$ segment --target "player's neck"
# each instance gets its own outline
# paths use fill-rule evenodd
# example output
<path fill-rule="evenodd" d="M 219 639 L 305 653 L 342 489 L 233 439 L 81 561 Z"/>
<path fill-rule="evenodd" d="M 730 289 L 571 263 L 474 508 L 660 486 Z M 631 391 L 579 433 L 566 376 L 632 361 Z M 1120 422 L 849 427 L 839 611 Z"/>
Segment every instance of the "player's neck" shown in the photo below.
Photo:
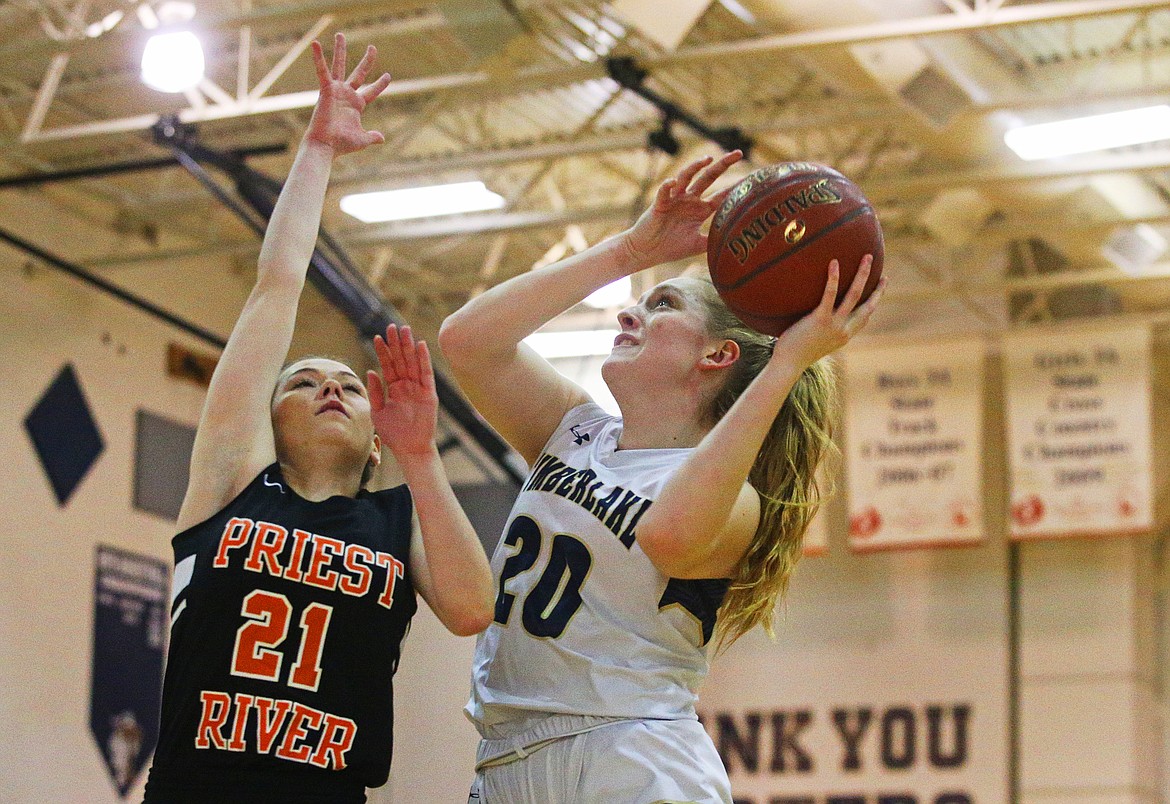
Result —
<path fill-rule="evenodd" d="M 697 446 L 711 428 L 705 424 L 700 424 L 699 402 L 686 400 L 676 394 L 666 400 L 644 396 L 634 400 L 624 400 L 621 405 L 623 426 L 618 449 L 652 449 L 691 448 Z"/>
<path fill-rule="evenodd" d="M 320 460 L 307 459 L 301 455 L 296 462 L 281 461 L 281 473 L 285 480 L 297 495 L 305 499 L 316 502 L 335 496 L 355 497 L 360 489 L 361 473 L 355 473 L 351 465 L 341 465 L 322 456 Z"/>

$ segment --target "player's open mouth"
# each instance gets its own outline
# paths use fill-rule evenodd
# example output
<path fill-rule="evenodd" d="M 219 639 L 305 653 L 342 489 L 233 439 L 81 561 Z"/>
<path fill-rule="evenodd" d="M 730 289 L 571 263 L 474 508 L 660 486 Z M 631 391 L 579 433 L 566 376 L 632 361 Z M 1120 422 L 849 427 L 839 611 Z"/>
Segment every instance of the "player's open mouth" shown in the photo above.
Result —
<path fill-rule="evenodd" d="M 628 345 L 637 345 L 637 340 L 631 335 L 627 333 L 621 333 L 614 339 L 613 348 Z"/>
<path fill-rule="evenodd" d="M 341 402 L 331 401 L 326 403 L 318 410 L 316 415 L 320 415 L 330 411 L 337 411 L 349 419 L 349 416 Z"/>

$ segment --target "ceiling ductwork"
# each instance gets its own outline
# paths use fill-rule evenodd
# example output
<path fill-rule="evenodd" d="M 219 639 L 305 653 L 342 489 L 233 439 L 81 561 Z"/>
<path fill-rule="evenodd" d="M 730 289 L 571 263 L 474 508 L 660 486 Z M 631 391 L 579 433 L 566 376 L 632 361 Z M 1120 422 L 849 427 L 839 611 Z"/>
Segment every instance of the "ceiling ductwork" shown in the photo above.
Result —
<path fill-rule="evenodd" d="M 972 99 L 964 88 L 934 59 L 926 48 L 911 39 L 853 45 L 849 50 L 860 66 L 882 87 L 936 129 L 944 129 L 957 114 L 970 106 Z"/>

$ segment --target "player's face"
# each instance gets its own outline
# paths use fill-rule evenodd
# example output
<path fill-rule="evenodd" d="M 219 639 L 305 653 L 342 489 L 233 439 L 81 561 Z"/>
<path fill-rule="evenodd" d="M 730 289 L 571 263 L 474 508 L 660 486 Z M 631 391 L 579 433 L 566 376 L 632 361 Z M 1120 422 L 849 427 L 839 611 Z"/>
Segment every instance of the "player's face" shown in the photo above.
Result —
<path fill-rule="evenodd" d="M 701 280 L 687 278 L 676 278 L 658 284 L 640 298 L 637 304 L 622 311 L 617 317 L 621 330 L 603 367 L 603 375 L 607 381 L 619 381 L 629 373 L 644 381 L 656 375 L 684 380 L 695 371 L 698 363 L 710 348 L 711 340 L 708 333 Z"/>
<path fill-rule="evenodd" d="M 306 439 L 313 440 L 322 439 L 359 452 L 368 452 L 373 436 L 373 427 L 367 390 L 355 373 L 347 366 L 337 361 L 320 358 L 311 358 L 291 364 L 282 374 L 278 382 L 272 405 L 273 424 L 278 444 L 292 446 Z"/>

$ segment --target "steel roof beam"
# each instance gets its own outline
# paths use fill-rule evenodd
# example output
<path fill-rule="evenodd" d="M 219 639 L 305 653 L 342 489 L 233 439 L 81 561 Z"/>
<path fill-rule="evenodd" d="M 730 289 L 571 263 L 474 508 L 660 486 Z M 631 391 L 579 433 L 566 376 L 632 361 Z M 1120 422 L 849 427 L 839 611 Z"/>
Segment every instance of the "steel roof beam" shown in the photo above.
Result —
<path fill-rule="evenodd" d="M 917 18 L 754 38 L 735 42 L 698 46 L 645 58 L 645 66 L 652 68 L 706 60 L 809 50 L 817 48 L 953 33 L 969 32 L 1036 23 L 1072 20 L 1094 16 L 1151 11 L 1165 8 L 1165 0 L 1056 0 L 1018 7 L 990 8 L 980 12 L 935 14 Z M 315 103 L 316 92 L 301 92 L 265 98 L 270 104 L 220 104 L 178 112 L 182 122 L 191 122 L 308 107 Z M 458 90 L 482 89 L 500 81 L 486 72 L 471 72 L 392 82 L 386 93 L 392 97 Z M 141 115 L 45 130 L 38 133 L 36 139 L 60 139 L 148 129 L 158 118 L 154 115 Z M 522 71 L 508 78 L 509 89 L 548 84 L 565 84 L 604 76 L 604 65 L 594 64 L 563 68 Z"/>
<path fill-rule="evenodd" d="M 197 21 L 201 31 L 234 30 L 242 26 L 315 17 L 331 14 L 359 13 L 367 17 L 370 12 L 370 0 L 325 0 L 321 2 L 307 2 L 273 6 L 255 7 L 235 13 L 200 16 Z M 96 40 L 83 36 L 65 41 L 59 41 L 47 38 L 34 41 L 23 39 L 0 45 L 0 63 L 9 63 L 15 60 L 60 53 L 71 53 L 99 45 L 122 51 L 131 50 L 142 35 L 142 31 L 119 27 Z M 388 14 L 418 12 L 417 17 L 429 26 L 440 16 L 437 12 L 424 10 L 419 2 L 390 2 L 380 0 L 378 12 Z"/>
<path fill-rule="evenodd" d="M 865 183 L 864 191 L 875 203 L 903 201 L 909 196 L 925 195 L 944 187 L 997 183 L 1026 182 L 1119 172 L 1142 172 L 1170 170 L 1170 148 L 1085 157 L 1069 162 L 1025 164 L 1014 170 L 985 170 L 940 172 L 917 176 L 877 177 Z M 631 219 L 630 205 L 608 205 L 555 211 L 528 211 L 467 215 L 389 223 L 349 229 L 341 233 L 349 243 L 368 243 L 395 240 L 420 239 L 529 229 L 604 221 L 611 222 Z"/>
<path fill-rule="evenodd" d="M 841 46 L 905 38 L 915 38 L 940 34 L 970 32 L 1047 22 L 1071 21 L 1082 18 L 1123 13 L 1165 10 L 1166 0 L 1058 0 L 1018 6 L 992 8 L 968 13 L 946 13 L 919 17 L 761 37 L 735 42 L 697 46 L 645 59 L 648 66 L 664 66 L 714 58 L 768 54 L 833 46 Z"/>
<path fill-rule="evenodd" d="M 331 189 L 353 190 L 359 187 L 389 180 L 396 180 L 520 163 L 644 149 L 650 127 L 615 133 L 604 133 L 597 136 L 508 148 L 474 151 L 438 157 L 386 162 L 376 167 L 364 165 L 358 177 L 338 176 L 331 185 Z M 1127 99 L 1159 103 L 1170 90 L 1170 85 L 1137 88 L 1133 93 L 1122 92 L 1000 101 L 973 104 L 974 108 L 990 112 L 1027 108 L 1045 108 L 1083 100 L 1087 102 Z M 774 122 L 766 126 L 743 126 L 744 131 L 753 135 L 764 135 L 773 131 L 789 133 L 799 129 L 815 129 L 820 126 L 863 122 L 868 119 L 880 119 L 890 123 L 898 113 L 898 108 L 880 107 L 863 111 L 855 104 L 850 104 L 848 111 L 833 113 L 814 119 L 804 115 L 795 123 Z M 698 142 L 700 138 L 688 132 L 679 132 L 675 135 L 686 145 Z M 912 113 L 907 109 L 905 114 L 908 118 Z"/>

